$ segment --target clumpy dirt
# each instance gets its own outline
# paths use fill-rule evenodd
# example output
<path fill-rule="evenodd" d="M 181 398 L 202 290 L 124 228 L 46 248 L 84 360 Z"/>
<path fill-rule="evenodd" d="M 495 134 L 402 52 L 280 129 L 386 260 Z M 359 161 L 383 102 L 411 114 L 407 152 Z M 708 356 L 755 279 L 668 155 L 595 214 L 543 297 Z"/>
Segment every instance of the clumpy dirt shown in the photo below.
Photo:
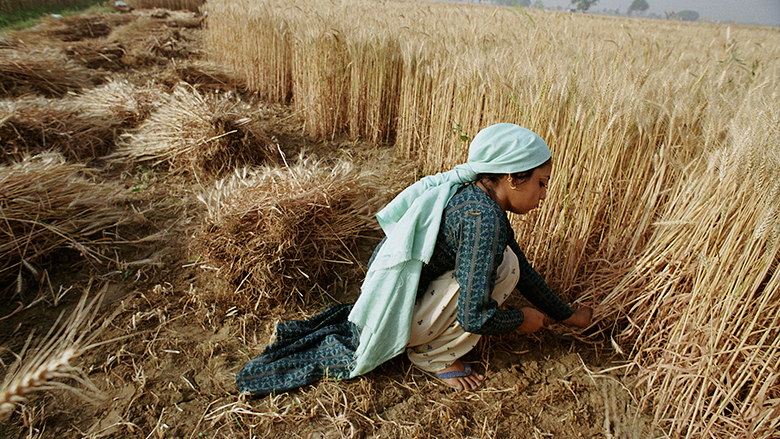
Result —
<path fill-rule="evenodd" d="M 414 367 L 402 356 L 357 379 L 340 381 L 326 379 L 293 392 L 254 399 L 237 393 L 233 375 L 267 345 L 277 321 L 309 317 L 330 303 L 355 300 L 358 284 L 345 285 L 313 304 L 294 297 L 279 306 L 255 309 L 230 299 L 232 289 L 189 251 L 189 239 L 206 214 L 197 197 L 201 185 L 187 176 L 170 175 L 163 169 L 145 169 L 131 165 L 107 168 L 98 178 L 127 190 L 129 207 L 141 214 L 138 220 L 116 232 L 124 241 L 111 248 L 111 262 L 102 264 L 86 261 L 76 250 L 64 249 L 50 256 L 45 280 L 0 304 L 0 339 L 5 373 L 30 333 L 45 334 L 61 313 L 67 315 L 83 292 L 103 292 L 96 319 L 106 319 L 94 344 L 72 363 L 96 389 L 90 390 L 67 377 L 60 381 L 79 391 L 56 388 L 31 393 L 0 426 L 2 438 L 198 438 L 202 437 L 407 438 L 479 437 L 484 438 L 642 438 L 659 436 L 639 407 L 634 375 L 601 339 L 575 339 L 554 327 L 534 335 L 510 334 L 484 338 L 466 360 L 487 377 L 483 388 L 475 392 L 459 392 Z M 169 61 L 200 54 L 198 16 L 183 16 L 188 27 L 178 26 L 160 11 L 137 11 L 130 15 L 109 14 L 95 18 L 89 38 L 69 31 L 64 23 L 42 28 L 38 41 L 67 42 L 71 55 L 82 58 L 88 67 L 100 68 L 100 75 L 121 75 L 137 83 L 170 81 Z M 287 106 L 268 104 L 262 125 L 286 150 L 350 156 L 365 163 L 392 155 L 392 147 L 342 139 L 314 142 L 301 135 L 303 126 Z M 149 40 L 131 31 L 153 27 L 166 41 L 151 52 L 140 50 Z M 125 41 L 138 41 L 141 46 L 116 49 L 120 41 L 108 38 L 112 26 Z M 365 266 L 376 238 L 369 236 L 359 258 Z M 104 53 L 90 58 L 90 40 Z M 82 29 L 91 19 L 83 17 L 74 20 Z M 155 22 L 152 13 L 167 18 Z"/>

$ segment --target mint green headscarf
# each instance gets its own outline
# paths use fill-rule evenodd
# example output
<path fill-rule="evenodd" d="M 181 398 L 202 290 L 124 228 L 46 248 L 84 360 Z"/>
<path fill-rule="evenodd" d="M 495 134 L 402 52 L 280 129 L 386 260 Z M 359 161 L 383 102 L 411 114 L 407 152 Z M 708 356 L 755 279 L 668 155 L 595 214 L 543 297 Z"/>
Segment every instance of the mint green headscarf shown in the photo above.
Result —
<path fill-rule="evenodd" d="M 348 319 L 362 329 L 351 378 L 372 371 L 377 366 L 403 352 L 409 339 L 412 314 L 422 266 L 430 261 L 435 245 L 444 209 L 450 199 L 461 185 L 475 180 L 479 173 L 507 174 L 526 171 L 538 167 L 552 157 L 546 142 L 533 132 L 514 124 L 500 123 L 481 130 L 470 144 L 468 161 L 447 172 L 425 177 L 406 189 L 377 214 L 377 220 L 388 238 L 375 256 L 361 288 L 361 293 Z"/>

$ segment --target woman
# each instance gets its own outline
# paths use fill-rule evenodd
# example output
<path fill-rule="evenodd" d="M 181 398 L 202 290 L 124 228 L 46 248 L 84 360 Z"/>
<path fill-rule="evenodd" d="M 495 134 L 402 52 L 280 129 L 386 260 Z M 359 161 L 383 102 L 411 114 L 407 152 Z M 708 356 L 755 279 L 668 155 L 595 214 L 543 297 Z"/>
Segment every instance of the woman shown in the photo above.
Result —
<path fill-rule="evenodd" d="M 326 376 L 343 378 L 360 376 L 405 350 L 413 364 L 441 379 L 452 387 L 474 391 L 485 379 L 460 358 L 475 346 L 481 335 L 515 331 L 531 334 L 547 324 L 545 314 L 531 307 L 514 310 L 502 310 L 498 308 L 516 286 L 537 308 L 552 318 L 565 324 L 581 327 L 589 325 L 592 312 L 587 306 L 574 311 L 556 296 L 528 263 L 515 239 L 505 212 L 524 214 L 537 207 L 544 198 L 552 170 L 551 153 L 545 142 L 536 134 L 517 125 L 503 123 L 488 127 L 479 132 L 470 145 L 468 162 L 448 172 L 426 177 L 405 190 L 376 216 L 387 235 L 374 252 L 356 304 L 333 307 L 307 321 L 283 323 L 277 326 L 277 342 L 267 348 L 260 357 L 249 362 L 237 376 L 238 389 L 253 395 L 292 389 Z"/>

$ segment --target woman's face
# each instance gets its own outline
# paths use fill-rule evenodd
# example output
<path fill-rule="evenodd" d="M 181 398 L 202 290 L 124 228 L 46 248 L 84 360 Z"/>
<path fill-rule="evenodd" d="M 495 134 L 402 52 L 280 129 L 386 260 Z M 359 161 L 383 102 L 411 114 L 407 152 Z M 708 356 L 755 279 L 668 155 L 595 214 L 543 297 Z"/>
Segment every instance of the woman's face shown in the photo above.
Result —
<path fill-rule="evenodd" d="M 501 184 L 505 198 L 506 206 L 502 206 L 504 210 L 519 214 L 525 214 L 539 206 L 540 202 L 546 198 L 547 188 L 552 170 L 552 163 L 551 161 L 535 169 L 530 178 L 521 183 L 513 183 L 509 177 L 501 180 Z"/>

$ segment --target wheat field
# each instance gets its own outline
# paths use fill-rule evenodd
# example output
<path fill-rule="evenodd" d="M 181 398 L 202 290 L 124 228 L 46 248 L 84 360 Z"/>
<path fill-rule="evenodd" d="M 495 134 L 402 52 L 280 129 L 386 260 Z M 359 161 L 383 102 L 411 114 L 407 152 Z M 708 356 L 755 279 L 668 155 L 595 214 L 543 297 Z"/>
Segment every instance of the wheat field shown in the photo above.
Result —
<path fill-rule="evenodd" d="M 513 218 L 519 240 L 536 267 L 564 297 L 594 306 L 597 331 L 626 352 L 626 362 L 639 369 L 646 395 L 642 402 L 653 411 L 656 424 L 672 437 L 771 437 L 780 426 L 780 279 L 777 268 L 780 257 L 780 113 L 780 30 L 775 28 L 606 17 L 524 9 L 414 1 L 337 0 L 311 3 L 298 0 L 214 0 L 205 5 L 210 17 L 204 41 L 212 60 L 238 70 L 254 92 L 268 101 L 289 103 L 304 117 L 306 134 L 314 140 L 343 135 L 394 144 L 399 153 L 418 162 L 422 173 L 435 173 L 466 160 L 468 139 L 493 122 L 513 122 L 537 131 L 552 146 L 555 168 L 550 191 L 541 211 L 525 218 Z"/>

